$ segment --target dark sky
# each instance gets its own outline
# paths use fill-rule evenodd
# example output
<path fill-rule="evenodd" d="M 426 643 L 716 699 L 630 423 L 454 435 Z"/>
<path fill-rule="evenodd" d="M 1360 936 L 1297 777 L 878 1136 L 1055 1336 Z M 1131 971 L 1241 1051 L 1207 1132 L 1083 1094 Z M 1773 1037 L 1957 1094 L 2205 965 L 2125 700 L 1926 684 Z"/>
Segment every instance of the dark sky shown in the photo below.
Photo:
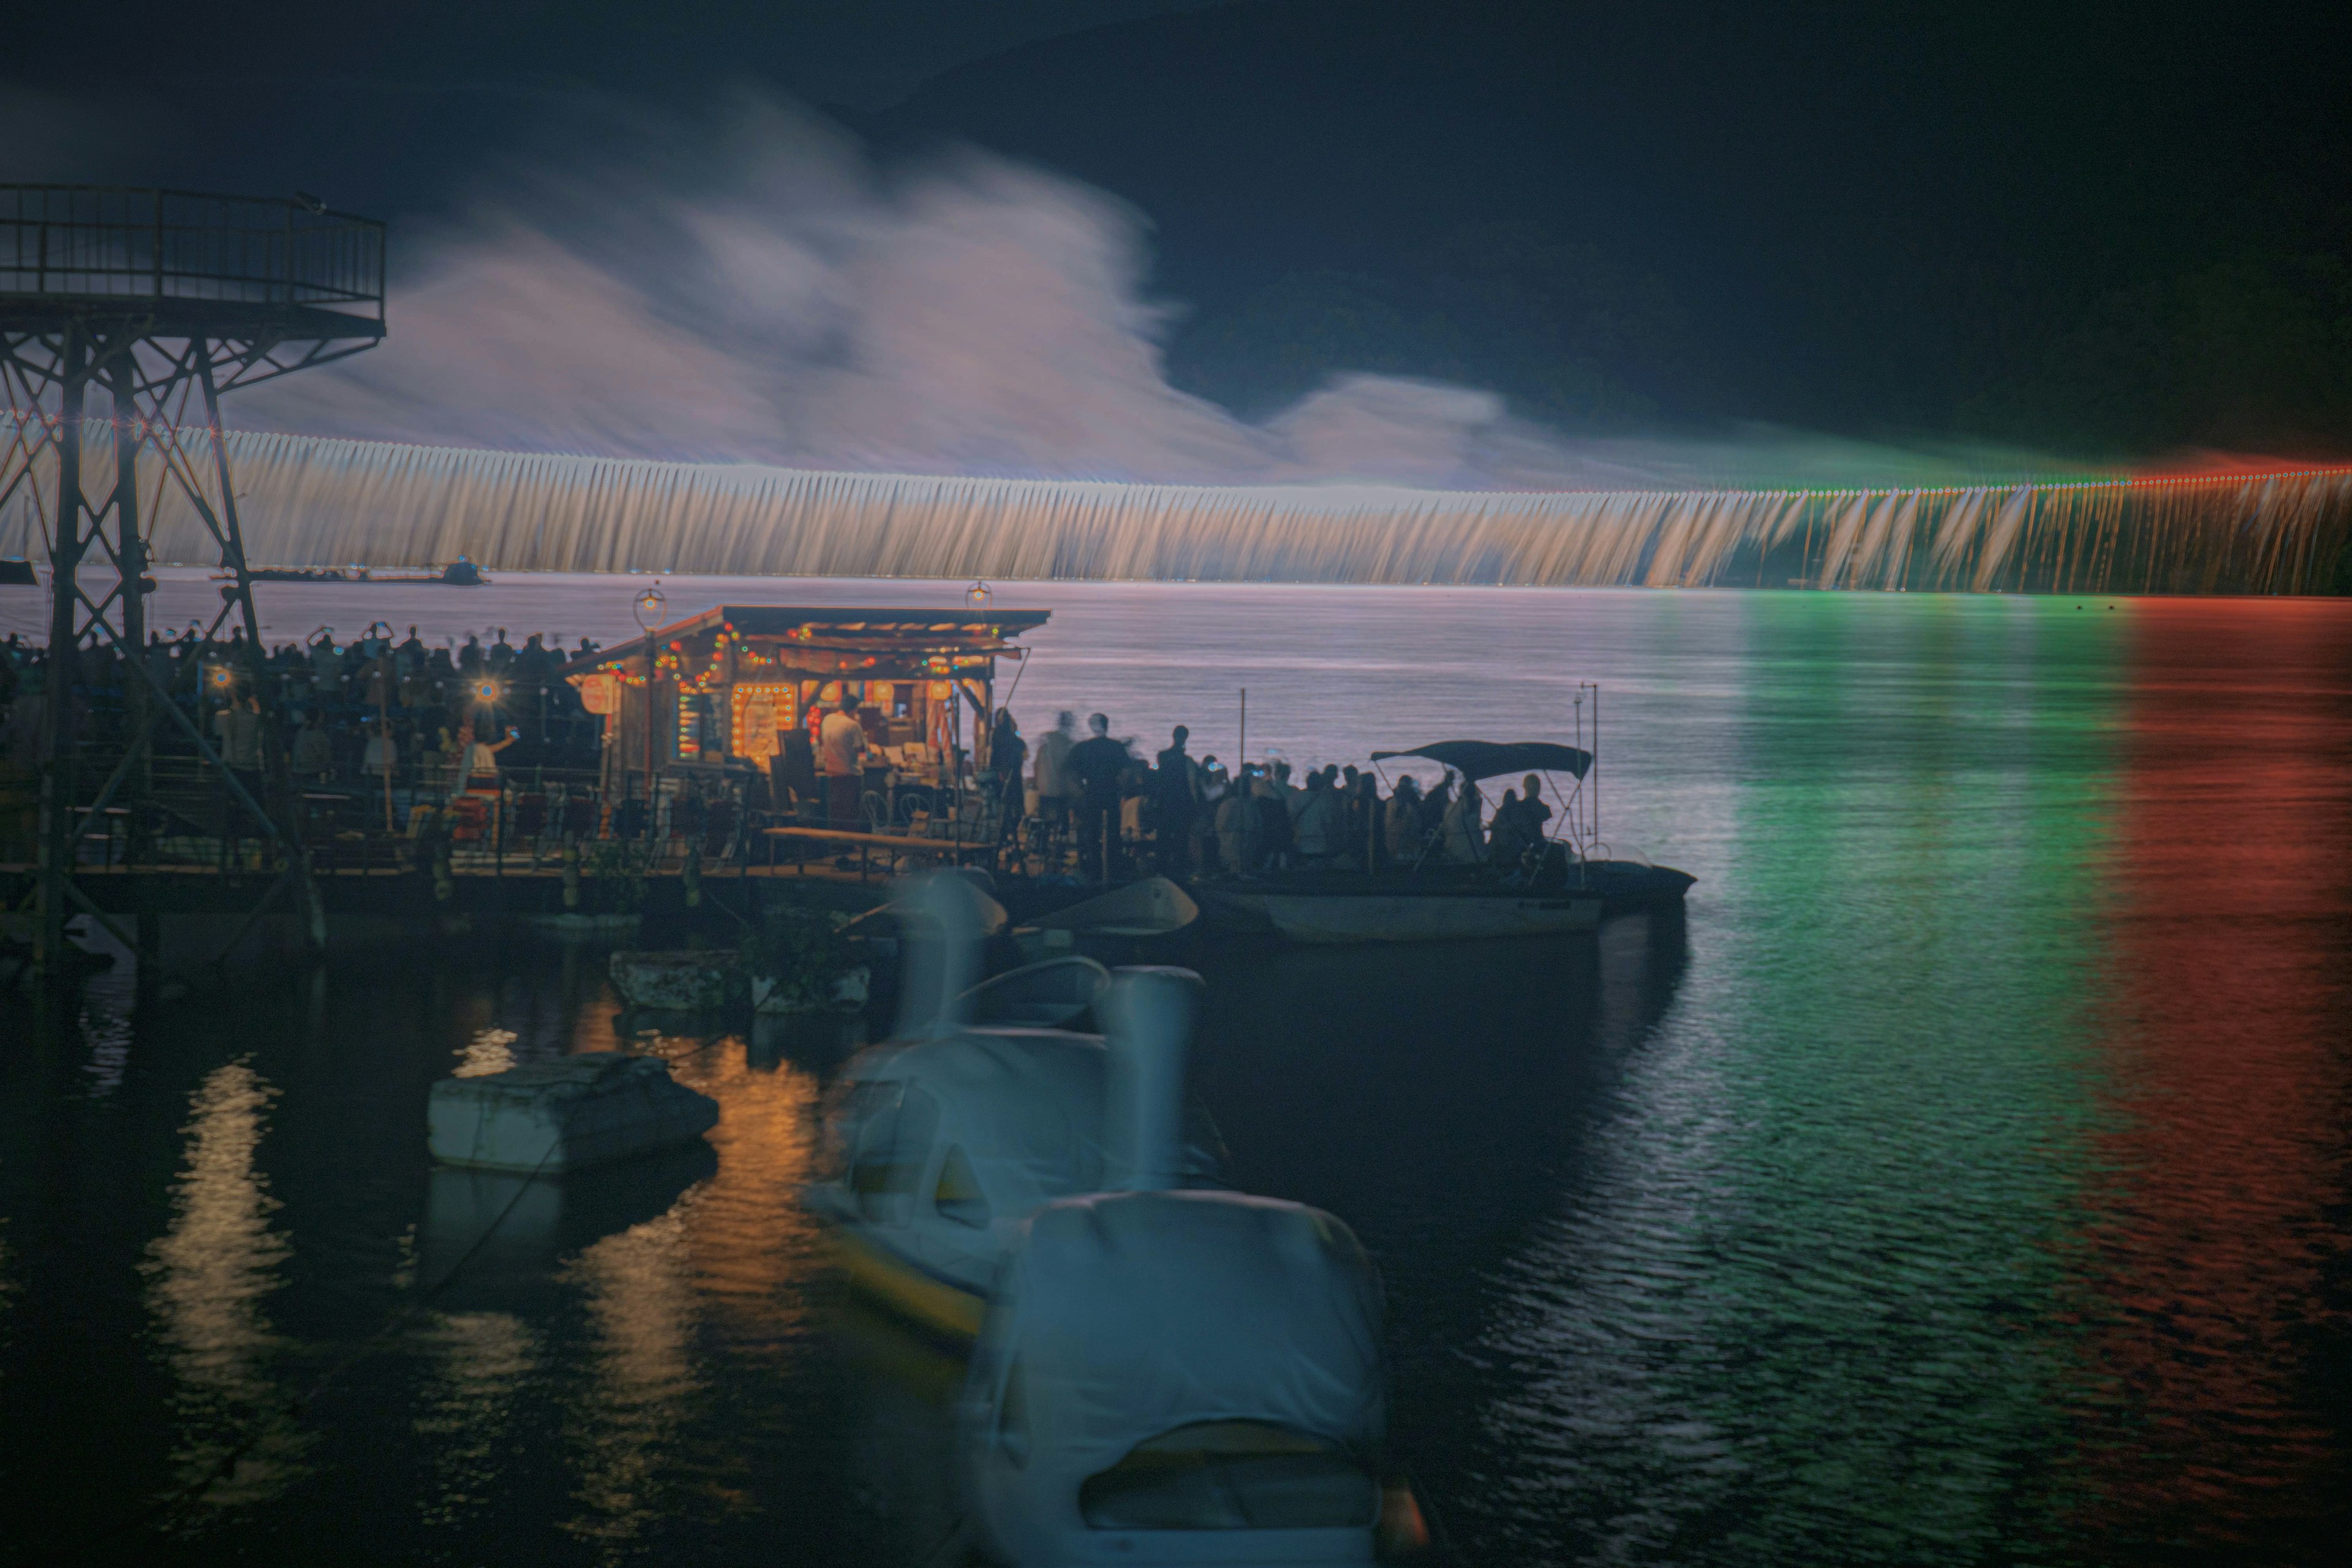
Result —
<path fill-rule="evenodd" d="M 1277 403 L 1331 370 L 1372 369 L 1477 382 L 1556 425 L 1764 418 L 1860 433 L 1984 434 L 2116 451 L 2216 443 L 2293 452 L 2352 451 L 2352 8 L 2020 3 L 1737 5 L 1289 0 L 1209 6 L 1137 0 L 894 0 L 793 7 L 740 0 L 569 5 L 526 0 L 395 0 L 365 7 L 117 5 L 103 14 L 54 5 L 12 20 L 0 116 L 0 172 L 9 178 L 97 178 L 326 195 L 335 205 L 403 219 L 431 213 L 583 99 L 688 111 L 730 83 L 755 82 L 814 101 L 885 148 L 917 153 L 964 140 L 1076 176 L 1132 202 L 1154 226 L 1158 291 L 1189 304 L 1169 346 L 1178 381 L 1238 407 Z"/>

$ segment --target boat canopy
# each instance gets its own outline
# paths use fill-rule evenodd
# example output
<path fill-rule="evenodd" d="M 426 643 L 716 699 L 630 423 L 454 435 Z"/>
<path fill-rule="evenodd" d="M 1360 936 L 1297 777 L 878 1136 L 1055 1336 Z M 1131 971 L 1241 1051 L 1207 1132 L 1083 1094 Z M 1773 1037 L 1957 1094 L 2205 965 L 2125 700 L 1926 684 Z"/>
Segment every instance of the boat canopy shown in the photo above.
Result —
<path fill-rule="evenodd" d="M 977 1471 L 990 1520 L 1007 1544 L 1029 1549 L 1019 1560 L 1092 1561 L 1103 1529 L 1182 1530 L 1352 1526 L 1360 1544 L 1379 1508 L 1371 1480 L 1360 1468 L 1382 1439 L 1385 1424 L 1381 1285 L 1354 1235 L 1334 1216 L 1299 1204 L 1224 1191 L 1101 1194 L 1054 1203 L 1037 1211 L 999 1283 L 976 1373 L 985 1449 Z M 1185 1555 L 1185 1560 L 1322 1562 L 1325 1552 L 1265 1550 Z"/>
<path fill-rule="evenodd" d="M 1434 742 L 1407 751 L 1373 752 L 1370 759 L 1377 762 L 1401 757 L 1423 758 L 1458 771 L 1474 783 L 1497 776 L 1528 772 L 1559 772 L 1584 778 L 1593 760 L 1589 752 L 1559 743 L 1534 742 L 1497 742 L 1472 740 L 1453 740 Z"/>

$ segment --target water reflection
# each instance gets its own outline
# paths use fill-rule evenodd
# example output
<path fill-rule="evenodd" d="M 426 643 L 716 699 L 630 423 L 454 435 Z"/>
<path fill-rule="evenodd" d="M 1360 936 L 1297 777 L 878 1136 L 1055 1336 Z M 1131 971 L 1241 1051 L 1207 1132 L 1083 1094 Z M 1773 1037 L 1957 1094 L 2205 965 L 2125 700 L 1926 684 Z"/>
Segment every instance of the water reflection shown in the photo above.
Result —
<path fill-rule="evenodd" d="M 458 1064 L 452 1070 L 452 1076 L 457 1078 L 490 1076 L 505 1072 L 516 1065 L 517 1058 L 512 1048 L 519 1037 L 515 1031 L 497 1026 L 489 1026 L 477 1030 L 463 1047 L 457 1051 Z"/>
<path fill-rule="evenodd" d="M 2115 1557 L 2293 1542 L 2316 1559 L 2340 1551 L 2352 1473 L 2341 1446 L 2341 1411 L 2314 1397 L 2314 1332 L 2327 1321 L 2328 1272 L 2347 1257 L 2338 1221 L 2346 1190 L 2347 1021 L 2352 1013 L 2352 628 L 2321 606 L 2281 604 L 2222 614 L 2191 601 L 2141 606 L 2114 874 L 2116 960 L 2107 983 L 2107 1099 L 2118 1111 L 2098 1145 L 2105 1182 L 2083 1243 L 2084 1365 L 2070 1389 L 2082 1441 L 2066 1467 L 2080 1489 L 2075 1527 L 2086 1547 Z M 2224 759 L 2207 743 L 2225 725 L 2232 742 Z"/>
<path fill-rule="evenodd" d="M 137 997 L 137 975 L 125 958 L 118 958 L 114 969 L 86 980 L 82 987 L 79 1019 L 89 1054 L 83 1071 L 89 1094 L 100 1099 L 119 1089 L 129 1061 Z"/>
<path fill-rule="evenodd" d="M 6 1369 L 5 1354 L 9 1347 L 12 1299 L 17 1288 L 13 1277 L 12 1258 L 7 1239 L 6 1216 L 0 1215 L 0 1377 L 5 1377 Z"/>
<path fill-rule="evenodd" d="M 623 1561 L 680 1501 L 680 1480 L 669 1468 L 672 1451 L 703 1384 L 691 1348 L 697 1311 L 688 1269 L 687 1217 L 678 1208 L 593 1245 L 564 1269 L 562 1279 L 580 1290 L 588 1316 L 581 1373 L 569 1401 L 566 1439 L 576 1478 L 573 1497 L 583 1510 L 560 1522 L 565 1531 L 594 1545 L 599 1561 Z"/>
<path fill-rule="evenodd" d="M 543 1300 L 549 1282 L 564 1260 L 604 1238 L 667 1214 L 684 1194 L 716 1171 L 719 1158 L 707 1142 L 698 1141 L 612 1165 L 585 1169 L 558 1179 L 510 1173 L 438 1167 L 430 1172 L 417 1250 L 419 1281 L 436 1305 L 443 1310 L 500 1308 Z"/>
<path fill-rule="evenodd" d="M 271 1223 L 279 1204 L 269 1194 L 255 1159 L 278 1090 L 241 1058 L 213 1069 L 192 1098 L 183 1166 L 172 1191 L 172 1220 L 146 1251 L 147 1304 L 176 1384 L 172 1399 L 175 1418 L 172 1460 L 181 1486 L 196 1488 L 195 1500 L 214 1507 L 251 1504 L 274 1497 L 299 1471 L 299 1457 L 308 1443 L 268 1371 L 281 1344 L 262 1304 L 278 1287 L 290 1246 Z"/>
<path fill-rule="evenodd" d="M 948 1353 L 892 1319 L 845 1296 L 828 1316 L 831 1338 L 851 1373 L 852 1425 L 847 1436 L 856 1547 L 860 1561 L 908 1568 L 956 1559 L 945 1547 L 964 1523 L 958 1496 L 953 1401 L 965 1372 L 963 1359 Z"/>
<path fill-rule="evenodd" d="M 2056 1308 L 2083 1158 L 2083 993 L 2102 961 L 2091 939 L 2105 819 L 2102 692 L 2031 680 L 2047 626 L 1970 615 L 1904 623 L 1937 652 L 1853 648 L 1847 622 L 1801 658 L 1785 643 L 1746 769 L 1775 784 L 1745 792 L 1709 922 L 1727 961 L 1702 967 L 1639 1051 L 1602 1035 L 1625 1075 L 1558 1208 L 1504 1269 L 1481 1350 L 1497 1363 L 1482 1447 L 1488 1479 L 1468 1529 L 1496 1558 L 1596 1557 L 1753 1562 L 2006 1556 L 2027 1549 L 2048 1523 L 2034 1466 L 2058 1422 L 2066 1336 L 2035 1331 Z M 1982 683 L 1970 693 L 1895 689 L 1850 672 L 1864 653 L 1886 670 L 1974 666 Z M 2007 664 L 2021 677 L 2013 701 L 1982 676 Z M 2097 669 L 2101 649 L 2068 647 L 2068 670 Z M 2016 831 L 1976 821 L 2005 797 Z M 1948 787 L 1964 757 L 1971 788 Z"/>
<path fill-rule="evenodd" d="M 543 1354 L 540 1335 L 518 1314 L 496 1311 L 436 1313 L 423 1335 L 423 1349 L 431 1370 L 418 1399 L 423 1410 L 413 1425 L 428 1461 L 418 1509 L 420 1521 L 428 1528 L 456 1531 L 476 1527 L 502 1497 L 516 1450 L 533 1446 L 520 1428 L 518 1406 L 523 1392 L 540 1370 Z"/>

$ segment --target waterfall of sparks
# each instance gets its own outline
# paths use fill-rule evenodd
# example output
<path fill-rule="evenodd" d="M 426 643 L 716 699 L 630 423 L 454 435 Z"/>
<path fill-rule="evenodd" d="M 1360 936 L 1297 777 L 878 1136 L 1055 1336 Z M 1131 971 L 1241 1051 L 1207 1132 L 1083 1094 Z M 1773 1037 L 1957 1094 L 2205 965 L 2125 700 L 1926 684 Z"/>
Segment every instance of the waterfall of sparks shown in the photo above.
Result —
<path fill-rule="evenodd" d="M 233 431 L 227 437 L 249 560 L 272 564 L 421 566 L 467 556 L 490 569 L 812 576 L 1689 586 L 1720 584 L 1916 590 L 2296 593 L 2323 586 L 2352 534 L 2352 468 L 1920 489 L 1577 492 L 1435 491 L 1360 484 L 1229 487 L 887 475 L 513 453 Z M 158 498 L 150 548 L 158 562 L 208 563 L 209 537 L 150 444 L 142 456 L 143 494 Z M 55 499 L 22 484 L 0 513 L 0 549 L 24 539 L 34 554 Z M 94 423 L 86 440 L 85 472 L 107 472 L 111 427 Z M 181 437 L 198 472 L 210 461 L 197 431 Z"/>

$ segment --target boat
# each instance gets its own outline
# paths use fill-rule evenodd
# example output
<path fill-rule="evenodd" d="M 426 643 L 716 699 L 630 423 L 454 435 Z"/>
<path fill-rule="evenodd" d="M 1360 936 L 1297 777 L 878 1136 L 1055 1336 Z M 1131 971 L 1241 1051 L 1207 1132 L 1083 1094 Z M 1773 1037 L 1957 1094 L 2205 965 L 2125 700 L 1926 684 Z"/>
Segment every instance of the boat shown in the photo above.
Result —
<path fill-rule="evenodd" d="M 1267 886 L 1212 885 L 1201 895 L 1227 931 L 1269 932 L 1298 944 L 1323 945 L 1547 936 L 1594 930 L 1606 913 L 1606 900 L 1597 891 L 1569 887 L 1510 889 L 1493 879 L 1411 873 L 1385 876 L 1310 871 L 1268 880 Z"/>
<path fill-rule="evenodd" d="M 1065 1199 L 1043 1206 L 1025 1226 L 990 1303 L 956 1415 L 962 1490 L 989 1548 L 1005 1562 L 1045 1563 L 1371 1563 L 1381 1545 L 1382 1520 L 1396 1511 L 1372 1464 L 1385 1434 L 1381 1283 L 1357 1238 L 1337 1217 L 1303 1205 L 1224 1191 L 1130 1191 Z"/>
<path fill-rule="evenodd" d="M 1601 893 L 1604 918 L 1643 910 L 1678 907 L 1697 879 L 1684 871 L 1654 865 L 1629 851 L 1626 858 L 1597 858 L 1580 861 L 1579 872 L 1582 884 Z"/>
<path fill-rule="evenodd" d="M 419 584 L 450 586 L 487 586 L 490 580 L 469 559 L 462 558 L 438 569 L 427 568 L 422 571 L 382 570 L 361 565 L 340 568 L 277 566 L 252 568 L 247 573 L 250 581 L 260 583 L 387 585 L 392 584 Z M 215 581 L 232 581 L 232 574 L 215 574 Z"/>
<path fill-rule="evenodd" d="M 608 959 L 608 973 L 615 989 L 630 1005 L 657 1010 L 689 1012 L 718 1007 L 725 1001 L 730 980 L 740 966 L 736 949 L 718 950 L 615 950 Z"/>
<path fill-rule="evenodd" d="M 898 1036 L 850 1061 L 825 1123 L 831 1173 L 806 1195 L 832 1226 L 845 1273 L 859 1293 L 938 1342 L 971 1347 L 954 1432 L 956 1463 L 977 1543 L 1014 1563 L 1371 1563 L 1400 1512 L 1419 1518 L 1407 1488 L 1383 1489 L 1372 1467 L 1386 1417 L 1380 1286 L 1368 1258 L 1344 1223 L 1307 1205 L 1234 1193 L 1216 1179 L 1222 1161 L 1182 1090 L 1200 978 L 1167 966 L 1108 971 L 1077 957 L 1013 972 L 994 985 L 1001 996 L 1089 997 L 1106 1035 L 975 1022 L 992 987 L 967 984 L 982 952 L 977 889 L 934 872 L 898 897 L 908 966 Z"/>
<path fill-rule="evenodd" d="M 435 1083 L 428 1100 L 428 1145 L 436 1163 L 480 1170 L 555 1175 L 699 1140 L 719 1121 L 718 1102 L 675 1081 L 663 1058 L 614 1052 L 592 1052 L 513 1066 L 500 1072 L 456 1077 Z"/>
<path fill-rule="evenodd" d="M 1168 879 L 1155 874 L 1026 922 L 1013 931 L 1013 942 L 1025 957 L 1037 958 L 1102 942 L 1129 946 L 1171 937 L 1192 926 L 1201 917 L 1201 906 L 1181 886 Z"/>
<path fill-rule="evenodd" d="M 1213 922 L 1230 931 L 1268 934 L 1303 944 L 1339 944 L 1550 936 L 1593 930 L 1609 915 L 1679 901 L 1695 879 L 1680 871 L 1609 856 L 1583 811 L 1579 787 L 1594 763 L 1592 752 L 1557 742 L 1455 740 L 1371 754 L 1373 763 L 1408 757 L 1434 762 L 1461 774 L 1469 791 L 1489 778 L 1524 773 L 1554 774 L 1556 796 L 1569 807 L 1536 856 L 1521 866 L 1433 864 L 1430 859 L 1378 872 L 1310 868 L 1197 884 Z"/>
<path fill-rule="evenodd" d="M 1086 956 L 1067 955 L 1026 965 L 988 980 L 968 994 L 971 1017 L 978 1024 L 1055 1028 L 1071 1023 L 1093 1008 L 1107 992 L 1113 976 L 1102 964 Z"/>
<path fill-rule="evenodd" d="M 1222 1174 L 1222 1153 L 1205 1115 L 1183 1095 L 1183 1066 L 1199 977 L 1173 968 L 1118 970 L 1091 1004 L 1108 1033 L 976 1022 L 982 897 L 971 882 L 943 872 L 912 878 L 893 898 L 903 932 L 899 1019 L 892 1038 L 853 1055 L 834 1085 L 824 1121 L 824 1176 L 804 1190 L 808 1204 L 830 1224 L 836 1255 L 854 1288 L 920 1330 L 961 1345 L 974 1337 L 1017 1222 L 1054 1199 L 1123 1187 L 1213 1185 Z"/>

